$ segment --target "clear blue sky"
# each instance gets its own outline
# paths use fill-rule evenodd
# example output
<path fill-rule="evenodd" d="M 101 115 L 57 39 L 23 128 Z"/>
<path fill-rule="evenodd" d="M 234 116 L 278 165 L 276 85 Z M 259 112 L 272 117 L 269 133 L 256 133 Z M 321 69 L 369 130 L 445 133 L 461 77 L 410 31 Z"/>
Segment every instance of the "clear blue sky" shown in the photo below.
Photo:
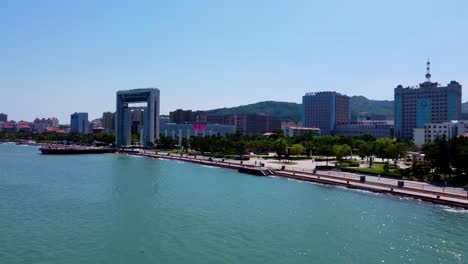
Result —
<path fill-rule="evenodd" d="M 89 112 L 91 118 L 101 117 L 102 112 L 115 109 L 115 94 L 116 90 L 146 87 L 159 87 L 161 91 L 161 113 L 167 113 L 177 108 L 192 109 L 205 109 L 234 106 L 268 100 L 299 102 L 304 92 L 333 90 L 350 95 L 363 95 L 372 99 L 393 99 L 393 87 L 399 84 L 415 85 L 424 80 L 426 57 L 431 57 L 433 80 L 444 84 L 457 79 L 464 87 L 463 101 L 467 101 L 468 73 L 468 1 L 409 1 L 332 1 L 258 1 L 248 0 L 224 1 L 220 0 L 206 1 L 110 1 L 88 0 L 71 1 L 57 0 L 16 0 L 0 2 L 0 112 L 7 112 L 12 120 L 30 120 L 36 117 L 57 116 L 62 123 L 68 123 L 70 114 L 76 111 Z"/>

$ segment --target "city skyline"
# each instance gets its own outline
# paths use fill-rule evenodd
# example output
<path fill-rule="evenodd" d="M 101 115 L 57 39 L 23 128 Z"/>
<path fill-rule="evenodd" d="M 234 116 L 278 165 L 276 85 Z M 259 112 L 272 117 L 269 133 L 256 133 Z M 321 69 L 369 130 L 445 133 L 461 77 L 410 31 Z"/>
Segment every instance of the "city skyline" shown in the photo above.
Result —
<path fill-rule="evenodd" d="M 65 123 L 73 112 L 88 112 L 91 119 L 101 117 L 103 112 L 115 111 L 113 94 L 119 90 L 149 87 L 161 88 L 161 113 L 165 114 L 178 108 L 200 110 L 243 105 L 268 100 L 300 103 L 302 95 L 308 92 L 335 91 L 349 96 L 360 95 L 377 100 L 392 100 L 396 85 L 413 86 L 424 81 L 425 63 L 428 55 L 431 59 L 433 80 L 445 85 L 454 79 L 463 86 L 468 84 L 468 54 L 466 50 L 468 39 L 465 33 L 468 23 L 463 11 L 468 4 L 462 1 L 446 2 L 428 1 L 377 3 L 370 1 L 360 1 L 352 3 L 314 3 L 302 1 L 279 3 L 240 1 L 235 3 L 205 2 L 188 2 L 181 6 L 174 3 L 156 3 L 152 1 L 141 1 L 137 4 L 87 1 L 72 4 L 47 1 L 39 3 L 32 1 L 3 3 L 0 19 L 1 36 L 0 51 L 5 63 L 0 66 L 0 83 L 3 98 L 19 99 L 3 101 L 0 110 L 15 120 L 32 120 L 37 117 L 56 117 Z M 461 101 L 468 101 L 466 93 Z"/>

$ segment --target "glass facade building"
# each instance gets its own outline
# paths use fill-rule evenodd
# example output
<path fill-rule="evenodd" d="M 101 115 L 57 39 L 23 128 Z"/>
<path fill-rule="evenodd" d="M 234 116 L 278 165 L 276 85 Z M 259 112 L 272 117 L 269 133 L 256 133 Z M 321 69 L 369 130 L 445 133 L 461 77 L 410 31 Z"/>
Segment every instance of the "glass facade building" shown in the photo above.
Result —
<path fill-rule="evenodd" d="M 7 114 L 1 113 L 0 114 L 0 122 L 8 122 L 8 118 Z"/>
<path fill-rule="evenodd" d="M 452 81 L 446 86 L 441 86 L 437 83 L 428 80 L 415 88 L 407 87 L 405 88 L 399 84 L 394 90 L 395 116 L 395 136 L 403 140 L 411 140 L 413 137 L 413 129 L 418 128 L 424 128 L 424 125 L 430 123 L 441 123 L 453 120 L 457 120 L 461 118 L 461 103 L 462 87 L 457 81 Z"/>
<path fill-rule="evenodd" d="M 89 133 L 89 126 L 88 113 L 79 113 L 75 112 L 75 113 L 71 115 L 70 129 L 70 133 L 74 133 L 85 134 Z"/>
<path fill-rule="evenodd" d="M 345 123 L 350 121 L 350 97 L 334 92 L 318 92 L 316 93 L 308 93 L 302 97 L 302 123 L 304 127 L 320 128 L 321 134 L 324 135 L 329 135 L 334 133 L 334 128 L 337 123 Z"/>

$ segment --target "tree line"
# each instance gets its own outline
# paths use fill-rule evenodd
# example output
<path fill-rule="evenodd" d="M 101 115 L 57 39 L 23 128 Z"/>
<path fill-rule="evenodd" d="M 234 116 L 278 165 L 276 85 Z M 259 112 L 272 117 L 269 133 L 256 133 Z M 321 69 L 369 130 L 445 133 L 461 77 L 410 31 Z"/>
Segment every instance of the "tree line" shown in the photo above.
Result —
<path fill-rule="evenodd" d="M 156 148 L 162 150 L 172 150 L 193 151 L 207 155 L 223 157 L 230 157 L 243 155 L 252 152 L 258 155 L 266 155 L 272 152 L 276 153 L 277 159 L 320 158 L 327 161 L 334 158 L 340 162 L 352 157 L 359 157 L 367 162 L 369 168 L 373 167 L 375 158 L 382 158 L 386 163 L 384 168 L 386 172 L 392 162 L 396 172 L 400 177 L 415 178 L 422 180 L 437 181 L 449 180 L 458 184 L 468 183 L 468 138 L 462 137 L 449 140 L 443 138 L 437 139 L 433 142 L 425 144 L 422 149 L 424 160 L 407 160 L 409 167 L 405 169 L 401 169 L 396 166 L 398 160 L 407 159 L 407 152 L 416 151 L 416 147 L 411 143 L 398 141 L 388 138 L 381 138 L 377 139 L 369 135 L 363 135 L 355 137 L 333 136 L 315 136 L 311 134 L 297 135 L 293 137 L 285 137 L 282 130 L 278 130 L 268 137 L 258 135 L 254 136 L 237 134 L 222 136 L 213 136 L 184 138 L 179 146 L 179 139 L 161 136 Z M 96 142 L 109 145 L 115 142 L 115 135 L 111 133 L 91 134 L 28 133 L 20 132 L 16 133 L 0 132 L 0 140 L 33 140 L 39 142 L 61 142 L 66 141 L 81 144 L 92 144 Z M 139 137 L 135 136 L 131 139 L 137 143 Z"/>

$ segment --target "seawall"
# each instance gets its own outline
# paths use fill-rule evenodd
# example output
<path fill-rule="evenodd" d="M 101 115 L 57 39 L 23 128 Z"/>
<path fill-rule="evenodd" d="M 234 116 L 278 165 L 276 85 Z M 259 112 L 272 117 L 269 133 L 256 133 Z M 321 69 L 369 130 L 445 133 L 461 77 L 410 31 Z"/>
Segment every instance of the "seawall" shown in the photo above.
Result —
<path fill-rule="evenodd" d="M 388 184 L 362 181 L 317 173 L 298 172 L 287 170 L 277 170 L 272 170 L 274 176 L 324 184 L 341 186 L 353 189 L 358 189 L 380 193 L 387 193 L 393 195 L 408 197 L 437 204 L 468 209 L 468 196 L 456 195 L 448 193 L 432 191 L 427 191 L 416 189 L 409 187 L 400 187 Z M 119 153 L 124 154 L 148 157 L 160 159 L 167 159 L 183 161 L 212 166 L 234 169 L 238 170 L 239 168 L 252 167 L 251 165 L 247 165 L 231 162 L 228 160 L 220 159 L 200 158 L 178 154 L 174 155 L 165 153 L 163 154 L 151 152 L 119 151 Z"/>

